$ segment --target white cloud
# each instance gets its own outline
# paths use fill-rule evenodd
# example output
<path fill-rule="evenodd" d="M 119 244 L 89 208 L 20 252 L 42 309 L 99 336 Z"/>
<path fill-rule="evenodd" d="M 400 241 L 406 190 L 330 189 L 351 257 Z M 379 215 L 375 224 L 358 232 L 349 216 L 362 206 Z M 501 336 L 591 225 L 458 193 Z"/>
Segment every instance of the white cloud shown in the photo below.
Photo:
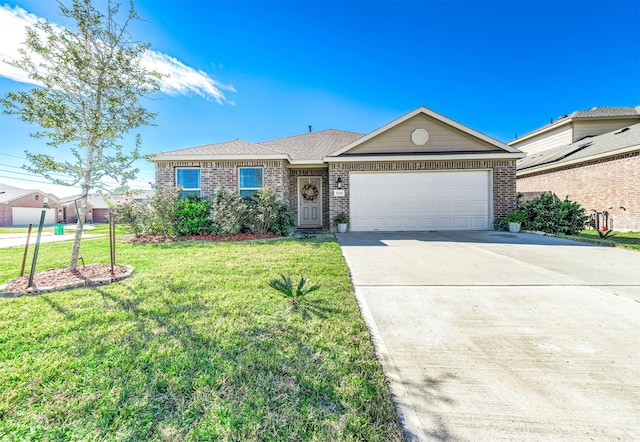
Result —
<path fill-rule="evenodd" d="M 164 76 L 159 82 L 161 91 L 170 95 L 188 95 L 195 94 L 208 99 L 213 99 L 220 103 L 228 101 L 223 91 L 235 92 L 233 86 L 221 84 L 204 71 L 187 66 L 175 58 L 151 49 L 143 57 L 143 65 L 147 68 L 157 71 Z M 1 61 L 14 61 L 20 57 L 18 50 L 26 39 L 25 26 L 33 26 L 40 18 L 19 7 L 11 8 L 7 4 L 0 6 L 0 76 L 20 82 L 34 84 L 36 83 L 21 70 Z"/>
<path fill-rule="evenodd" d="M 142 63 L 148 69 L 157 71 L 164 76 L 160 81 L 161 90 L 170 95 L 188 95 L 192 93 L 208 98 L 213 98 L 220 103 L 226 99 L 222 91 L 227 90 L 235 92 L 233 86 L 224 85 L 211 78 L 206 72 L 195 69 L 185 65 L 175 58 L 156 51 L 151 50 L 144 54 Z"/>

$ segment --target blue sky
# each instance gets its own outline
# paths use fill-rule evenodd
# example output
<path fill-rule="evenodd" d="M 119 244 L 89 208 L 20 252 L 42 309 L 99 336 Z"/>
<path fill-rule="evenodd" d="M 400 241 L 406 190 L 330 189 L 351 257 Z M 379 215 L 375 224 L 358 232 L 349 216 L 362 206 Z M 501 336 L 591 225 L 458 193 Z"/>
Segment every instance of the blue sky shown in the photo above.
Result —
<path fill-rule="evenodd" d="M 271 1 L 137 0 L 134 5 L 144 20 L 135 24 L 130 31 L 139 40 L 148 41 L 174 74 L 162 92 L 145 101 L 149 109 L 157 112 L 156 126 L 141 128 L 144 154 L 235 139 L 255 142 L 304 133 L 311 124 L 316 131 L 331 128 L 367 133 L 422 105 L 506 143 L 566 113 L 596 106 L 640 106 L 640 0 L 566 1 L 303 1 L 275 2 Z M 0 115 L 0 182 L 51 191 L 61 197 L 78 191 L 50 187 L 20 170 L 24 150 L 44 151 L 44 142 L 28 138 L 30 128 L 12 116 Z M 23 0 L 0 3 L 0 12 L 14 15 L 21 10 L 64 26 L 53 1 Z M 33 86 L 15 80 L 0 68 L 0 94 Z M 140 161 L 141 174 L 133 186 L 144 187 L 153 179 L 153 164 Z M 0 22 L 0 55 L 10 53 L 7 30 Z"/>

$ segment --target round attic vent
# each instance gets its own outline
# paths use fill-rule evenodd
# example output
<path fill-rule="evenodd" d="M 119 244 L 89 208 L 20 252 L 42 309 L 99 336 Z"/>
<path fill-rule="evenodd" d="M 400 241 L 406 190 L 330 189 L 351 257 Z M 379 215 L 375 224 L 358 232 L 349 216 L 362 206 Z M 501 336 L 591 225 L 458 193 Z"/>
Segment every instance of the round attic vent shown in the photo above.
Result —
<path fill-rule="evenodd" d="M 411 135 L 411 139 L 414 144 L 420 146 L 425 145 L 429 140 L 429 133 L 424 129 L 415 129 Z"/>

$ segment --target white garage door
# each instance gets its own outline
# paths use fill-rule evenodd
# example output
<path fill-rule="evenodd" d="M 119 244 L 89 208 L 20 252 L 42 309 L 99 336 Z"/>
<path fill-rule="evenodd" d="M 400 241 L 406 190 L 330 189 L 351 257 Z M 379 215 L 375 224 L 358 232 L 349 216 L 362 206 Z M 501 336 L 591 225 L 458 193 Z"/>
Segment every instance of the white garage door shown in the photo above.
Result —
<path fill-rule="evenodd" d="M 12 222 L 14 226 L 25 226 L 32 224 L 35 226 L 39 225 L 42 209 L 38 208 L 12 207 Z M 52 208 L 48 209 L 47 210 L 45 218 L 45 225 L 52 225 L 56 223 L 56 209 Z"/>
<path fill-rule="evenodd" d="M 489 226 L 489 171 L 444 171 L 439 172 L 367 173 L 351 172 L 350 177 L 350 226 L 352 231 L 412 231 L 435 230 L 487 230 Z"/>

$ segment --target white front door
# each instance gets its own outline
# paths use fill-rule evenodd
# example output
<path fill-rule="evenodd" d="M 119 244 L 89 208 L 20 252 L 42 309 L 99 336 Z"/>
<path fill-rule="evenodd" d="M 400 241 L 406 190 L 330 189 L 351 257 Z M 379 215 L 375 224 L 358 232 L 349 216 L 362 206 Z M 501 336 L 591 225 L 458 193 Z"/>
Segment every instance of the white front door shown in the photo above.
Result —
<path fill-rule="evenodd" d="M 322 177 L 298 177 L 298 227 L 322 227 Z"/>

